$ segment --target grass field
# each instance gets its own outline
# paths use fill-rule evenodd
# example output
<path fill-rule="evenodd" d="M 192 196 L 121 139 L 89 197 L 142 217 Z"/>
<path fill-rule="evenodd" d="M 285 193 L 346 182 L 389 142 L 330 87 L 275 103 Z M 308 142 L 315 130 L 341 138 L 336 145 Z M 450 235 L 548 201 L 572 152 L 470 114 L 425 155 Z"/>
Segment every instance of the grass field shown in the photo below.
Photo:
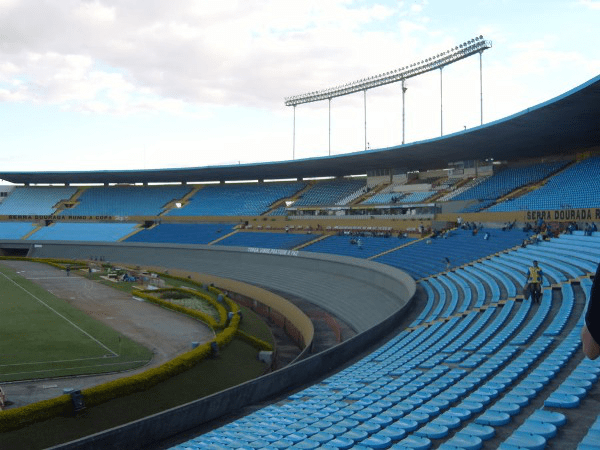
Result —
<path fill-rule="evenodd" d="M 152 357 L 151 351 L 127 338 L 100 322 L 92 318 L 35 284 L 19 276 L 11 269 L 0 266 L 0 382 L 119 371 L 130 369 L 146 364 Z"/>

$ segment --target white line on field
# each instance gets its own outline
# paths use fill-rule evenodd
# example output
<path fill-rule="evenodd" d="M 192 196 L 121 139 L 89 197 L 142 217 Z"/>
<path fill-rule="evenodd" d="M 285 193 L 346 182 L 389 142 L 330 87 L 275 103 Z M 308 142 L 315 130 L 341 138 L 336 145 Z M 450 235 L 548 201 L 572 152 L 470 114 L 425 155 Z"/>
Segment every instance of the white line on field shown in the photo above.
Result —
<path fill-rule="evenodd" d="M 36 371 L 22 372 L 10 373 L 2 374 L 2 376 L 8 376 L 30 374 L 57 371 L 75 370 L 91 368 L 107 366 L 113 366 L 131 364 L 143 363 L 148 362 L 145 360 L 138 361 L 128 361 L 117 363 L 98 364 L 94 365 L 86 366 L 80 366 L 71 368 L 67 368 L 49 369 Z"/>
<path fill-rule="evenodd" d="M 59 276 L 47 276 L 45 277 L 29 277 L 26 279 L 31 280 L 41 280 L 56 279 L 60 279 L 64 281 L 68 281 L 73 280 L 78 281 L 86 281 L 84 278 L 83 280 L 79 277 L 73 276 L 66 276 L 68 277 L 63 276 L 57 277 Z"/>
<path fill-rule="evenodd" d="M 17 283 L 6 275 L 0 272 L 1 275 L 8 280 L 28 294 L 42 304 L 69 323 L 74 327 L 80 331 L 115 356 L 120 356 L 114 352 L 109 348 L 97 339 L 88 333 L 73 322 L 61 314 L 25 288 Z"/>
<path fill-rule="evenodd" d="M 61 363 L 70 362 L 84 361 L 101 359 L 112 358 L 118 357 L 115 355 L 110 356 L 101 356 L 97 357 L 83 358 L 64 360 L 39 361 L 33 362 L 16 363 L 10 364 L 4 364 L 0 365 L 0 367 L 22 366 L 24 365 L 47 364 Z"/>

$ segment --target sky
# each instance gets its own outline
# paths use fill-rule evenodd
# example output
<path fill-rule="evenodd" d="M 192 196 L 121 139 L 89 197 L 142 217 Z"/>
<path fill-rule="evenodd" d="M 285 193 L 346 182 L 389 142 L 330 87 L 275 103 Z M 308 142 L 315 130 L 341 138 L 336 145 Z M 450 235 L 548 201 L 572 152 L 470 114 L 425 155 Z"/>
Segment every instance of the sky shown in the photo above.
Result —
<path fill-rule="evenodd" d="M 362 92 L 331 100 L 331 130 L 328 101 L 299 105 L 296 109 L 285 106 L 284 97 L 316 91 L 397 69 L 434 55 L 481 35 L 494 45 L 483 53 L 483 123 L 497 120 L 553 98 L 600 74 L 600 0 L 452 0 L 301 0 L 0 0 L 0 171 L 65 171 L 128 170 L 197 167 L 299 159 L 363 151 L 365 146 L 365 106 Z M 443 68 L 443 95 L 440 99 L 440 70 L 406 80 L 405 143 L 429 139 L 480 125 L 479 55 L 474 56 Z M 392 147 L 402 142 L 402 99 L 400 82 L 368 91 L 366 104 L 367 140 L 370 149 Z"/>

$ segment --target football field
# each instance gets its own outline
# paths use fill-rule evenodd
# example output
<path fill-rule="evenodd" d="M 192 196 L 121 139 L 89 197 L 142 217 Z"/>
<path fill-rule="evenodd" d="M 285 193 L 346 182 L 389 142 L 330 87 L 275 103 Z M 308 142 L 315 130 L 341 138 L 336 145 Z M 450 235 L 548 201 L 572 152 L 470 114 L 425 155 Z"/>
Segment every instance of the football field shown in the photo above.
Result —
<path fill-rule="evenodd" d="M 145 364 L 152 358 L 152 352 L 144 347 L 123 336 L 108 326 L 89 316 L 30 281 L 20 276 L 8 267 L 0 267 L 0 382 L 112 372 L 135 368 Z"/>

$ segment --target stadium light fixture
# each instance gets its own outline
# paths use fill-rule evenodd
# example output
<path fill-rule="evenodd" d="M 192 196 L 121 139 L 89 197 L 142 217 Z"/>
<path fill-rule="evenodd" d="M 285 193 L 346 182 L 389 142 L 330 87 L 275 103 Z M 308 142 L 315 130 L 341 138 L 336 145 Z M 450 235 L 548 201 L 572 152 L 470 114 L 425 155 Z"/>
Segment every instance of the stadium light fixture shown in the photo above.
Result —
<path fill-rule="evenodd" d="M 404 87 L 405 80 L 437 69 L 441 69 L 446 66 L 475 54 L 480 53 L 480 71 L 481 73 L 481 58 L 484 50 L 492 47 L 492 42 L 480 36 L 437 54 L 436 55 L 397 69 L 333 87 L 311 92 L 307 94 L 296 95 L 285 98 L 285 106 L 294 106 L 294 139 L 292 159 L 295 159 L 295 107 L 300 104 L 326 100 L 330 103 L 332 98 L 348 95 L 364 90 L 365 102 L 365 143 L 366 141 L 366 90 L 397 82 L 402 82 Z M 481 106 L 481 121 L 483 124 L 483 110 L 482 77 L 480 73 Z"/>

